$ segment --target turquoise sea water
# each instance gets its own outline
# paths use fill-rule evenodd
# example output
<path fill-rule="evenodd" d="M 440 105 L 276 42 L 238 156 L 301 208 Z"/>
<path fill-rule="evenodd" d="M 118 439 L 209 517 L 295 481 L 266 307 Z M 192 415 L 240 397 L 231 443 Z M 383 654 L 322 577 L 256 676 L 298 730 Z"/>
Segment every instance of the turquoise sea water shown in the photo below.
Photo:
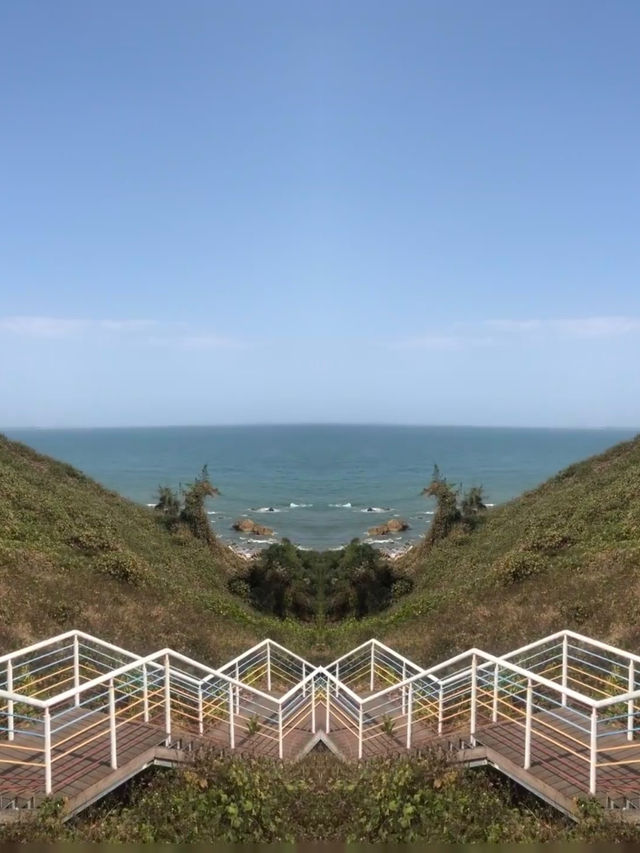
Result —
<path fill-rule="evenodd" d="M 367 528 L 395 515 L 408 519 L 412 529 L 397 537 L 382 537 L 378 544 L 394 550 L 425 533 L 434 508 L 432 501 L 420 497 L 421 488 L 429 482 L 434 462 L 449 481 L 465 486 L 483 484 L 488 502 L 497 504 L 519 495 L 573 462 L 596 453 L 635 434 L 630 430 L 568 430 L 444 427 L 351 426 L 244 426 L 51 430 L 8 430 L 7 435 L 75 466 L 104 485 L 143 505 L 152 503 L 159 484 L 175 486 L 191 481 L 207 462 L 212 480 L 223 493 L 208 505 L 214 530 L 224 539 L 250 549 L 261 543 L 230 530 L 233 519 L 247 515 L 274 529 L 276 539 L 285 536 L 303 547 L 335 548 L 357 537 L 367 541 Z"/>

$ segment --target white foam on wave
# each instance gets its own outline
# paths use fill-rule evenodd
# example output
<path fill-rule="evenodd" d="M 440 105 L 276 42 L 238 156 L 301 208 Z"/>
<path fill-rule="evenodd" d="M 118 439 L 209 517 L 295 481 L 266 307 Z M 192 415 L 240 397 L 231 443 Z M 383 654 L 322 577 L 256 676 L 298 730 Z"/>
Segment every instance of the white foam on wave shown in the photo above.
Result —
<path fill-rule="evenodd" d="M 330 507 L 337 508 L 352 508 L 352 506 L 351 502 L 347 502 L 345 503 L 329 504 Z"/>
<path fill-rule="evenodd" d="M 496 505 L 493 503 L 486 503 L 485 506 L 488 507 L 493 507 Z"/>
<path fill-rule="evenodd" d="M 371 507 L 371 506 L 360 510 L 360 512 L 367 513 L 374 513 L 389 512 L 394 508 L 386 507 Z"/>
<path fill-rule="evenodd" d="M 277 513 L 282 511 L 278 508 L 270 507 L 261 507 L 259 508 L 251 508 L 251 512 L 270 513 Z"/>
<path fill-rule="evenodd" d="M 289 507 L 292 508 L 306 508 L 311 507 L 314 505 L 312 504 L 303 503 L 297 504 L 299 503 L 290 502 Z"/>
<path fill-rule="evenodd" d="M 261 539 L 247 538 L 249 539 L 243 540 L 253 544 L 268 545 L 273 544 L 277 544 L 278 539 L 272 538 L 265 539 Z"/>
<path fill-rule="evenodd" d="M 147 503 L 146 506 L 149 507 L 154 507 L 157 505 L 154 503 Z"/>
<path fill-rule="evenodd" d="M 390 538 L 385 538 L 379 539 L 367 538 L 364 540 L 365 544 L 385 544 L 392 543 L 397 540 Z"/>

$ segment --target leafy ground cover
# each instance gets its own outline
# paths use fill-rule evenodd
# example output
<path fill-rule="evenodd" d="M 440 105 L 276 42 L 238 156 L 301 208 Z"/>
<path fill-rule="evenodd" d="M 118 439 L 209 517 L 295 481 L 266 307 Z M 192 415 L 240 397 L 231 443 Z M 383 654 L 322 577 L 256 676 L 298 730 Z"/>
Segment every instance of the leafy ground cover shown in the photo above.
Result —
<path fill-rule="evenodd" d="M 454 523 L 440 540 L 427 539 L 394 568 L 383 596 L 366 591 L 384 569 L 356 546 L 348 550 L 332 592 L 336 610 L 309 608 L 303 583 L 298 601 L 284 613 L 306 607 L 306 621 L 278 617 L 251 607 L 251 594 L 239 597 L 229 590 L 246 578 L 246 567 L 217 540 L 203 541 L 182 523 L 167 527 L 160 515 L 106 490 L 70 467 L 0 437 L 0 648 L 11 649 L 75 626 L 143 653 L 167 644 L 216 665 L 268 635 L 321 663 L 374 635 L 425 665 L 474 645 L 499 652 L 567 626 L 637 651 L 640 647 L 636 602 L 640 591 L 640 437 L 571 467 L 538 488 L 505 505 L 485 512 L 472 524 Z M 2 838 L 181 841 L 322 839 L 379 841 L 640 840 L 635 828 L 610 822 L 593 804 L 585 804 L 581 821 L 574 827 L 486 774 L 453 769 L 437 757 L 344 765 L 326 756 L 313 756 L 298 765 L 206 757 L 184 771 L 155 775 L 130 787 L 129 800 L 113 799 L 74 822 L 62 825 L 59 804 L 48 805 L 33 821 L 2 829 Z M 291 558 L 297 583 L 303 580 L 288 545 L 264 564 L 253 594 Z M 340 614 L 340 602 L 360 600 L 373 602 L 354 609 L 362 618 Z M 393 593 L 397 578 L 408 578 L 400 598 Z M 327 581 L 333 565 L 322 566 Z"/>
<path fill-rule="evenodd" d="M 584 803 L 579 823 L 572 823 L 498 779 L 479 771 L 467 771 L 451 766 L 443 756 L 433 753 L 419 758 L 395 760 L 380 759 L 361 764 L 345 764 L 326 754 L 311 756 L 296 765 L 266 760 L 233 759 L 202 755 L 191 766 L 179 771 L 157 771 L 121 795 L 112 797 L 67 825 L 61 821 L 62 804 L 53 802 L 33 819 L 0 828 L 0 842 L 33 841 L 155 842 L 176 843 L 311 841 L 472 843 L 477 842 L 610 841 L 639 841 L 640 832 L 635 825 L 620 823 L 591 804 Z"/>
<path fill-rule="evenodd" d="M 184 525 L 168 530 L 158 514 L 110 492 L 72 468 L 0 436 L 0 648 L 6 651 L 75 627 L 144 654 L 167 645 L 217 665 L 268 635 L 296 646 L 308 646 L 314 630 L 259 613 L 228 591 L 228 580 L 242 565 L 232 552 L 217 542 L 202 542 Z"/>
<path fill-rule="evenodd" d="M 486 511 L 473 528 L 457 524 L 443 540 L 431 544 L 426 540 L 405 558 L 402 569 L 412 577 L 415 590 L 389 609 L 373 617 L 335 627 L 332 645 L 342 648 L 374 635 L 425 665 L 475 645 L 492 652 L 501 652 L 567 627 L 637 652 L 640 648 L 640 626 L 637 603 L 640 592 L 640 436 L 564 470 L 543 485 L 502 506 Z"/>

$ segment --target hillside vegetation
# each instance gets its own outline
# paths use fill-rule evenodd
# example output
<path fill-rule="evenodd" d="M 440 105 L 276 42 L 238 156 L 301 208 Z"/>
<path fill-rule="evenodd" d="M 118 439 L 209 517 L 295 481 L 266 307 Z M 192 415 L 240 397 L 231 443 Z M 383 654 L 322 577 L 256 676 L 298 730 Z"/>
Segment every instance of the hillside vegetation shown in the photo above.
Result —
<path fill-rule="evenodd" d="M 339 618 L 339 603 L 364 594 L 366 585 L 376 584 L 379 570 L 350 564 L 366 557 L 365 548 L 349 546 L 339 567 L 328 564 L 321 570 L 333 578 L 336 614 L 324 619 L 322 600 L 317 619 L 303 597 L 287 606 L 284 620 L 269 613 L 264 594 L 278 592 L 274 579 L 296 578 L 310 557 L 287 546 L 275 546 L 270 561 L 255 564 L 261 586 L 247 587 L 247 567 L 218 541 L 200 542 L 183 524 L 169 530 L 159 515 L 106 490 L 71 467 L 43 456 L 27 447 L 0 437 L 0 648 L 9 649 L 75 626 L 142 652 L 168 645 L 216 664 L 268 635 L 320 663 L 374 635 L 425 665 L 474 645 L 499 652 L 567 626 L 631 649 L 640 649 L 640 630 L 636 603 L 640 590 L 640 438 L 618 445 L 601 455 L 572 466 L 537 488 L 502 506 L 482 513 L 475 525 L 455 524 L 442 541 L 425 540 L 394 566 L 394 576 L 407 577 L 404 594 L 392 606 L 372 616 Z M 293 618 L 302 605 L 308 609 L 307 622 Z M 316 598 L 313 576 L 303 594 Z M 245 595 L 234 595 L 228 587 L 242 587 Z"/>
<path fill-rule="evenodd" d="M 0 649 L 7 650 L 77 627 L 142 653 L 167 645 L 217 664 L 267 636 L 305 647 L 311 630 L 258 613 L 228 591 L 228 578 L 238 571 L 239 559 L 218 541 L 200 542 L 183 524 L 170 531 L 153 510 L 139 506 L 103 488 L 74 469 L 0 436 Z"/>
<path fill-rule="evenodd" d="M 332 755 L 312 754 L 296 764 L 259 759 L 196 755 L 193 764 L 178 771 L 153 771 L 68 823 L 63 823 L 63 802 L 51 801 L 30 819 L 0 826 L 0 842 L 87 842 L 140 844 L 148 842 L 178 844 L 310 842 L 417 843 L 460 844 L 498 842 L 505 844 L 528 842 L 639 842 L 639 825 L 614 819 L 593 802 L 581 802 L 579 822 L 572 823 L 522 791 L 489 772 L 466 770 L 450 765 L 444 756 L 429 753 L 413 759 L 374 759 L 360 764 L 340 762 Z"/>
<path fill-rule="evenodd" d="M 566 469 L 539 487 L 502 506 L 487 511 L 473 530 L 457 524 L 443 541 L 431 544 L 426 540 L 406 557 L 403 568 L 414 577 L 414 591 L 381 615 L 339 628 L 341 647 L 374 634 L 424 664 L 474 645 L 493 651 L 503 651 L 565 627 L 632 649 L 640 650 L 640 623 L 637 604 L 640 597 L 640 436 Z"/>

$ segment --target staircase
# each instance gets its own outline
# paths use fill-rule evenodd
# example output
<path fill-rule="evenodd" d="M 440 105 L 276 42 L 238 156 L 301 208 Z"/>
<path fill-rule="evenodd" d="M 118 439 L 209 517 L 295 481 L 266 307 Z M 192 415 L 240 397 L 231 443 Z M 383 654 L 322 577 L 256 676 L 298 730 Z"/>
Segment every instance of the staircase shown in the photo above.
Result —
<path fill-rule="evenodd" d="M 579 797 L 596 796 L 606 807 L 640 815 L 639 657 L 572 631 L 563 631 L 498 657 L 475 648 L 425 670 L 374 638 L 326 666 L 316 666 L 271 640 L 263 641 L 217 670 L 167 648 L 143 657 L 80 631 L 72 631 L 0 657 L 0 819 L 9 819 L 39 805 L 46 796 L 66 797 L 68 814 L 75 814 L 150 765 L 180 765 L 202 748 L 240 755 L 295 761 L 321 743 L 343 760 L 362 760 L 380 756 L 415 754 L 430 748 L 445 749 L 454 760 L 472 766 L 491 765 L 569 815 Z"/>

